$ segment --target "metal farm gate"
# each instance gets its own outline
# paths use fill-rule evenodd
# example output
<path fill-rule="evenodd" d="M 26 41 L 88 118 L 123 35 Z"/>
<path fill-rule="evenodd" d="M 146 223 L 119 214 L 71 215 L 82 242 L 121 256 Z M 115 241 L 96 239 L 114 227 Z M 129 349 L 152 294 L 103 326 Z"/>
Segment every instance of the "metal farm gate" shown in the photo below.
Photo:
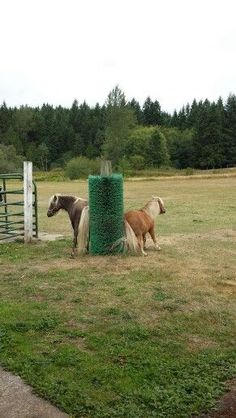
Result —
<path fill-rule="evenodd" d="M 24 208 L 24 186 L 23 188 L 24 178 L 23 174 L 14 173 L 12 174 L 0 174 L 0 241 L 11 238 L 24 237 L 25 225 L 25 216 L 26 216 Z M 38 237 L 38 224 L 37 201 L 37 188 L 35 182 L 32 180 L 32 200 L 33 198 L 32 207 L 33 207 L 32 220 L 33 237 Z"/>

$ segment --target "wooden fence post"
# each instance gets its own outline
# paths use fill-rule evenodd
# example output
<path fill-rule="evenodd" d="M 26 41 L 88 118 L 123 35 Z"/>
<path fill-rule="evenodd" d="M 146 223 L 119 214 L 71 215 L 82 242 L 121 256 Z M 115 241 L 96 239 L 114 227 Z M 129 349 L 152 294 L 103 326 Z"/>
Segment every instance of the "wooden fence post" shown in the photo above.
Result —
<path fill-rule="evenodd" d="M 108 176 L 112 175 L 112 168 L 111 161 L 109 160 L 103 160 L 101 161 L 100 174 L 102 176 Z"/>
<path fill-rule="evenodd" d="M 33 236 L 33 209 L 32 188 L 32 162 L 24 162 L 24 242 L 29 244 L 32 240 Z"/>

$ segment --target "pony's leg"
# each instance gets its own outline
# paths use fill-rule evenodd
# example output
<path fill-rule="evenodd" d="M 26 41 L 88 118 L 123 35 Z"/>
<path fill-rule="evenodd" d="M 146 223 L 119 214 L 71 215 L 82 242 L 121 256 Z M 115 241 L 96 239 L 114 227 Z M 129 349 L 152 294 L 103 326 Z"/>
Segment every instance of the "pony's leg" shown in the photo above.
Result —
<path fill-rule="evenodd" d="M 157 250 L 161 250 L 161 247 L 158 245 L 154 230 L 154 225 L 150 230 L 149 232 L 153 241 L 155 245 L 155 247 Z"/>
<path fill-rule="evenodd" d="M 146 249 L 146 235 L 143 236 L 144 249 Z"/>
<path fill-rule="evenodd" d="M 145 250 L 149 248 L 146 246 L 146 245 L 148 234 L 148 233 L 144 235 L 143 238 L 144 244 L 144 248 Z"/>
<path fill-rule="evenodd" d="M 147 254 L 144 250 L 144 244 L 143 237 L 144 236 L 140 235 L 137 237 L 138 241 L 138 242 L 142 255 L 147 256 Z"/>
<path fill-rule="evenodd" d="M 78 235 L 78 222 L 76 222 L 76 224 L 74 226 L 74 234 L 73 245 L 72 250 L 71 257 L 73 257 L 77 255 L 77 251 Z"/>

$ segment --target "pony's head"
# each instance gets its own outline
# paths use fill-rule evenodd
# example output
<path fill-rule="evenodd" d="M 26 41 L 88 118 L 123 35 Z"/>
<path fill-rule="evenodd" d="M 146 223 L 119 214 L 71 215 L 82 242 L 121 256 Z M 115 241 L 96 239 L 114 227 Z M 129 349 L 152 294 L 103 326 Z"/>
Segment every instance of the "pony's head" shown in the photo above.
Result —
<path fill-rule="evenodd" d="M 159 207 L 159 214 L 164 214 L 166 211 L 163 200 L 160 197 L 152 196 L 152 202 L 155 202 Z"/>
<path fill-rule="evenodd" d="M 51 217 L 55 215 L 61 208 L 60 204 L 59 203 L 59 194 L 58 194 L 51 196 L 51 198 L 49 200 L 49 204 L 47 214 L 48 217 Z"/>

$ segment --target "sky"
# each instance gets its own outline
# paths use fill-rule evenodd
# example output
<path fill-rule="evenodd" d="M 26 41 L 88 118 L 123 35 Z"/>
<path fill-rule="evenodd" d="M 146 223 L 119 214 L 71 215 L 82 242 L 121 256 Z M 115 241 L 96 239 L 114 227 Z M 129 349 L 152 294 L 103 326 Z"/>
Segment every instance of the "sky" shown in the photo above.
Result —
<path fill-rule="evenodd" d="M 195 99 L 202 100 L 207 98 L 212 101 L 222 97 L 225 101 L 230 93 L 236 94 L 236 0 L 0 0 L 0 105 L 4 100 L 8 106 L 40 106 L 45 103 L 70 107 L 76 98 L 80 104 L 86 101 L 91 107 L 97 103 L 104 104 L 109 92 L 118 84 L 128 100 L 135 98 L 142 106 L 148 95 L 153 100 L 158 100 L 163 111 L 172 112 Z"/>

